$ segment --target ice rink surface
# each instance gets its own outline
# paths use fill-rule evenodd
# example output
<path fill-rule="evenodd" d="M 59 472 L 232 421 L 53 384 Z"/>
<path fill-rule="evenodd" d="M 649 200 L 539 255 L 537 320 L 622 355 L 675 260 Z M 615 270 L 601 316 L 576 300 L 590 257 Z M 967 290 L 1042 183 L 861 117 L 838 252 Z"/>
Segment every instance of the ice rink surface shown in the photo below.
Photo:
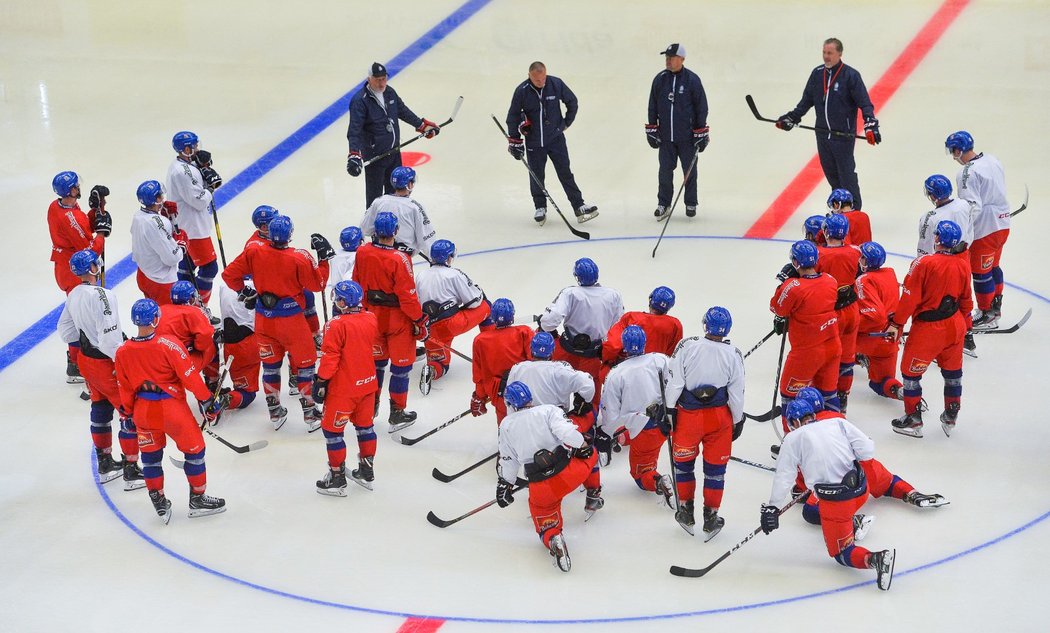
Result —
<path fill-rule="evenodd" d="M 1046 630 L 1039 605 L 1050 582 L 1045 406 L 1050 284 L 1045 271 L 1045 107 L 1050 91 L 1050 7 L 1039 2 L 691 3 L 436 1 L 396 5 L 317 1 L 303 4 L 6 2 L 0 9 L 0 187 L 14 282 L 3 304 L 0 388 L 8 416 L 0 456 L 0 623 L 2 631 L 100 631 L 131 626 L 158 631 L 288 631 L 337 626 L 350 631 L 578 630 L 585 631 L 722 630 Z M 705 308 L 718 303 L 733 311 L 732 341 L 745 351 L 770 329 L 767 301 L 804 216 L 823 211 L 828 188 L 791 185 L 816 150 L 809 132 L 782 133 L 754 120 L 743 99 L 751 93 L 765 116 L 775 117 L 793 107 L 827 36 L 844 40 L 844 58 L 886 97 L 874 99 L 885 142 L 855 150 L 866 210 L 900 277 L 906 272 L 919 217 L 929 206 L 920 189 L 927 175 L 958 171 L 942 149 L 946 134 L 964 128 L 1004 164 L 1012 207 L 1031 189 L 1029 209 L 1015 219 L 1003 263 L 1007 281 L 1004 325 L 1033 309 L 1031 321 L 1015 335 L 979 337 L 979 359 L 966 359 L 959 430 L 948 440 L 936 429 L 942 379 L 933 371 L 922 381 L 933 412 L 921 441 L 893 434 L 888 424 L 901 408 L 871 393 L 859 368 L 848 417 L 875 440 L 880 461 L 923 491 L 943 493 L 952 505 L 923 512 L 889 499 L 871 500 L 864 511 L 879 516 L 864 546 L 897 548 L 896 580 L 888 594 L 874 589 L 873 574 L 840 567 L 827 557 L 819 531 L 791 511 L 775 534 L 754 539 L 703 580 L 672 577 L 667 566 L 704 567 L 757 526 L 759 505 L 768 497 L 770 474 L 735 462 L 728 467 L 723 532 L 707 544 L 684 533 L 656 497 L 635 488 L 622 452 L 602 474 L 607 506 L 585 525 L 580 491 L 565 499 L 566 536 L 574 562 L 571 574 L 557 572 L 533 531 L 524 494 L 508 510 L 490 509 L 442 531 L 425 522 L 428 510 L 448 519 L 492 498 L 494 478 L 489 465 L 446 485 L 429 476 L 433 467 L 452 473 L 495 451 L 495 417 L 467 418 L 411 448 L 386 433 L 386 403 L 381 410 L 375 492 L 352 486 L 346 499 L 322 497 L 312 490 L 326 467 L 323 438 L 306 433 L 293 398 L 288 425 L 272 432 L 262 400 L 225 418 L 216 431 L 237 444 L 268 438 L 269 448 L 242 456 L 208 442 L 209 493 L 227 498 L 228 513 L 192 521 L 186 518 L 184 476 L 166 463 L 166 488 L 177 510 L 169 526 L 159 523 L 144 493 L 94 483 L 86 406 L 63 380 L 63 345 L 42 319 L 63 301 L 53 279 L 45 215 L 55 172 L 75 169 L 85 185 L 107 184 L 115 227 L 106 252 L 115 278 L 130 247 L 128 223 L 138 182 L 166 174 L 173 132 L 194 129 L 225 179 L 219 215 L 228 259 L 245 243 L 254 206 L 270 203 L 295 219 L 299 246 L 316 230 L 334 239 L 363 214 L 363 180 L 345 175 L 345 99 L 374 60 L 390 65 L 390 83 L 419 115 L 442 122 L 459 94 L 466 98 L 458 119 L 435 140 L 417 142 L 419 182 L 414 195 L 430 212 L 439 234 L 458 243 L 459 263 L 489 294 L 513 298 L 524 323 L 572 281 L 571 263 L 587 255 L 600 265 L 602 283 L 622 291 L 627 309 L 644 309 L 652 287 L 669 284 L 679 294 L 674 313 L 694 336 Z M 489 114 L 504 118 L 512 90 L 537 58 L 577 93 L 581 111 L 567 138 L 578 184 L 602 215 L 584 226 L 594 239 L 575 240 L 553 212 L 544 228 L 534 226 L 525 172 L 508 155 Z M 710 98 L 711 145 L 699 160 L 700 214 L 689 221 L 678 207 L 656 258 L 649 257 L 661 226 L 653 221 L 657 160 L 642 134 L 649 84 L 664 62 L 658 54 L 671 41 L 683 42 Z M 468 408 L 471 387 L 469 365 L 457 359 L 425 399 L 411 376 L 409 403 L 421 416 L 403 435 L 415 437 Z M 747 411 L 758 414 L 770 408 L 778 347 L 773 339 L 747 360 Z M 775 436 L 769 425 L 749 422 L 733 454 L 765 464 Z M 792 215 L 783 226 L 758 221 L 786 191 L 803 201 L 771 210 Z M 126 333 L 137 287 L 127 278 L 116 286 Z M 570 207 L 549 169 L 550 190 L 566 214 Z M 471 333 L 454 344 L 469 354 Z"/>

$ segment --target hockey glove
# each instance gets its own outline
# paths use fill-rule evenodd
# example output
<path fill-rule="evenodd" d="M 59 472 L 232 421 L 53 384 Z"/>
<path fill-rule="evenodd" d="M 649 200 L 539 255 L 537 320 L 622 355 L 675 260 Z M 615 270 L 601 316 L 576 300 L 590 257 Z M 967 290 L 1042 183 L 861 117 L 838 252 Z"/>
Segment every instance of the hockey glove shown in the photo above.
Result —
<path fill-rule="evenodd" d="M 311 248 L 315 250 L 319 261 L 326 261 L 331 259 L 335 256 L 335 252 L 329 241 L 325 237 L 318 233 L 313 233 L 311 236 Z"/>
<path fill-rule="evenodd" d="M 315 374 L 313 381 L 311 392 L 312 397 L 315 403 L 324 403 L 327 395 L 327 391 L 330 381 L 329 379 L 323 379 Z"/>
<path fill-rule="evenodd" d="M 775 316 L 773 320 L 773 330 L 775 334 L 779 335 L 783 335 L 787 331 L 788 327 L 788 319 L 785 317 Z"/>
<path fill-rule="evenodd" d="M 583 398 L 579 393 L 574 393 L 572 408 L 568 412 L 577 416 L 583 416 L 593 412 L 593 407 L 591 403 Z"/>
<path fill-rule="evenodd" d="M 508 151 L 515 160 L 522 160 L 525 153 L 524 142 L 522 139 L 510 138 L 508 140 Z"/>
<path fill-rule="evenodd" d="M 645 413 L 650 419 L 658 422 L 666 418 L 667 411 L 666 406 L 662 403 L 653 403 L 646 408 Z"/>
<path fill-rule="evenodd" d="M 471 397 L 470 406 L 470 412 L 473 417 L 478 417 L 486 413 L 487 413 L 486 400 L 474 392 Z"/>
<path fill-rule="evenodd" d="M 160 209 L 159 213 L 170 220 L 170 221 L 175 222 L 178 214 L 178 207 L 176 202 L 172 201 L 165 201 Z"/>
<path fill-rule="evenodd" d="M 701 153 L 705 150 L 709 143 L 709 127 L 705 126 L 705 127 L 693 129 L 693 138 L 696 151 Z"/>
<path fill-rule="evenodd" d="M 413 335 L 417 341 L 426 341 L 430 335 L 429 325 L 430 326 L 429 318 L 425 315 L 413 322 L 412 326 L 413 330 Z"/>
<path fill-rule="evenodd" d="M 182 248 L 184 252 L 188 252 L 188 235 L 185 230 L 175 229 L 172 233 L 172 237 L 176 244 Z"/>
<path fill-rule="evenodd" d="M 193 160 L 199 169 L 203 169 L 211 166 L 212 158 L 210 151 L 204 150 L 199 150 L 193 155 Z"/>
<path fill-rule="evenodd" d="M 660 147 L 661 143 L 659 136 L 659 124 L 646 124 L 645 129 L 646 139 L 651 148 L 656 149 Z"/>
<path fill-rule="evenodd" d="M 800 276 L 793 264 L 787 263 L 776 276 L 776 278 L 779 282 L 783 282 L 791 278 L 799 278 Z"/>
<path fill-rule="evenodd" d="M 760 519 L 760 525 L 763 532 L 768 535 L 779 527 L 779 517 L 780 513 L 779 508 L 773 505 L 763 504 L 761 508 Z"/>
<path fill-rule="evenodd" d="M 105 237 L 109 237 L 112 227 L 112 218 L 110 214 L 100 207 L 94 210 L 94 217 L 92 221 L 92 231 Z"/>
<path fill-rule="evenodd" d="M 423 118 L 420 126 L 416 128 L 416 131 L 423 135 L 425 138 L 430 139 L 436 136 L 440 133 L 440 127 L 436 124 L 424 118 Z"/>
<path fill-rule="evenodd" d="M 578 448 L 572 449 L 572 456 L 577 458 L 584 459 L 589 459 L 594 453 L 594 447 L 589 444 L 585 444 Z"/>
<path fill-rule="evenodd" d="M 744 425 L 745 419 L 741 419 L 739 422 L 733 425 L 732 436 L 732 441 L 735 441 L 741 436 Z"/>
<path fill-rule="evenodd" d="M 496 501 L 500 508 L 506 508 L 514 502 L 513 491 L 513 485 L 500 478 L 497 483 L 496 496 Z"/>
<path fill-rule="evenodd" d="M 106 197 L 111 194 L 109 188 L 104 185 L 96 185 L 92 187 L 89 196 L 89 207 L 92 209 L 105 209 Z"/>
<path fill-rule="evenodd" d="M 214 191 L 220 187 L 223 183 L 221 176 L 216 171 L 210 167 L 202 167 L 201 172 L 205 187 L 211 191 Z"/>
<path fill-rule="evenodd" d="M 359 176 L 362 172 L 364 167 L 361 153 L 358 151 L 351 151 L 348 155 L 346 169 L 349 175 L 353 177 Z"/>
<path fill-rule="evenodd" d="M 531 132 L 532 122 L 528 117 L 524 117 L 522 121 L 518 126 L 518 131 L 521 136 L 525 137 Z"/>
<path fill-rule="evenodd" d="M 878 145 L 882 141 L 878 120 L 874 117 L 865 118 L 864 130 L 867 141 L 870 145 Z"/>
<path fill-rule="evenodd" d="M 602 429 L 597 428 L 594 439 L 594 446 L 600 454 L 600 460 L 603 466 L 607 465 L 611 462 L 613 438 Z"/>
<path fill-rule="evenodd" d="M 212 397 L 201 403 L 205 422 L 212 426 L 216 425 L 220 417 L 222 412 L 229 405 L 229 397 L 228 393 L 221 393 L 217 396 Z"/>
<path fill-rule="evenodd" d="M 664 436 L 667 437 L 672 433 L 676 425 L 677 417 L 677 409 L 668 409 L 665 417 L 661 420 L 657 419 L 657 424 L 659 429 Z"/>
<path fill-rule="evenodd" d="M 786 131 L 789 131 L 795 127 L 800 121 L 789 113 L 783 115 L 776 121 L 775 126 L 779 129 Z"/>
<path fill-rule="evenodd" d="M 252 286 L 245 286 L 238 294 L 238 298 L 244 305 L 248 309 L 253 311 L 256 307 L 258 297 L 258 293 Z"/>

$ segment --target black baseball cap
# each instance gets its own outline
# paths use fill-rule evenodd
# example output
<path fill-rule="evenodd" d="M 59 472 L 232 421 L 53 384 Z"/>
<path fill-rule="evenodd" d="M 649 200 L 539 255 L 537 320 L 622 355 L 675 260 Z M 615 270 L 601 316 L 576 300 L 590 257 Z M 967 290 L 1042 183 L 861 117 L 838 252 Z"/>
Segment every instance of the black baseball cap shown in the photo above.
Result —
<path fill-rule="evenodd" d="M 386 67 L 382 64 L 378 62 L 373 62 L 370 68 L 369 76 L 374 77 L 384 77 L 388 75 Z"/>
<path fill-rule="evenodd" d="M 685 48 L 682 44 L 678 43 L 670 43 L 665 50 L 659 53 L 666 56 L 677 56 L 686 57 L 686 52 Z"/>

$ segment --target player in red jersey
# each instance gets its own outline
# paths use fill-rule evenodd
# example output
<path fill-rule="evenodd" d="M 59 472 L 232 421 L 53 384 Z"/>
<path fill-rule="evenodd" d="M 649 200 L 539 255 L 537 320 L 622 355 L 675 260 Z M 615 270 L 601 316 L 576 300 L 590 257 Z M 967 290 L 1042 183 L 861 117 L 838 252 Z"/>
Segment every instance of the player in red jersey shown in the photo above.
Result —
<path fill-rule="evenodd" d="M 363 245 L 358 249 L 352 279 L 362 286 L 365 294 L 363 304 L 366 309 L 376 314 L 379 328 L 379 337 L 373 352 L 378 384 L 381 391 L 386 366 L 389 361 L 391 375 L 389 389 L 390 403 L 389 432 L 393 433 L 414 423 L 417 414 L 413 411 L 407 411 L 408 376 L 415 360 L 415 340 L 425 341 L 429 335 L 429 319 L 423 314 L 416 289 L 410 257 L 396 248 L 394 243 L 398 228 L 397 216 L 389 212 L 379 212 L 375 221 L 375 242 Z M 372 417 L 378 414 L 378 395 Z"/>
<path fill-rule="evenodd" d="M 770 300 L 770 309 L 774 314 L 774 330 L 779 334 L 787 333 L 791 348 L 784 363 L 779 388 L 783 406 L 796 397 L 801 388 L 812 385 L 821 391 L 829 408 L 839 410 L 837 386 L 841 353 L 835 305 L 837 297 L 837 282 L 830 275 L 817 272 L 818 248 L 811 242 L 804 240 L 793 243 L 790 251 L 791 263 L 800 277 L 783 280 Z"/>
<path fill-rule="evenodd" d="M 870 218 L 866 212 L 853 209 L 853 194 L 847 189 L 834 189 L 827 200 L 827 204 L 830 214 L 844 214 L 849 222 L 849 229 L 844 243 L 857 246 L 872 240 L 872 236 Z"/>
<path fill-rule="evenodd" d="M 263 384 L 271 421 L 275 430 L 281 429 L 287 417 L 287 410 L 280 403 L 280 371 L 286 351 L 297 372 L 297 383 L 305 422 L 310 433 L 320 428 L 321 413 L 315 406 L 310 394 L 317 356 L 311 333 L 304 314 L 305 303 L 304 292 L 322 291 L 329 272 L 328 261 L 335 253 L 326 239 L 318 234 L 311 235 L 311 247 L 318 253 L 319 265 L 307 250 L 288 248 L 295 227 L 288 216 L 277 216 L 267 225 L 271 244 L 245 249 L 225 270 L 221 276 L 230 289 L 241 294 L 243 300 L 256 299 L 255 335 L 259 343 L 260 357 L 263 363 Z M 245 277 L 253 278 L 254 289 L 245 287 Z"/>
<path fill-rule="evenodd" d="M 870 388 L 877 394 L 888 398 L 903 399 L 902 383 L 896 378 L 897 362 L 899 350 L 899 342 L 870 334 L 885 331 L 890 315 L 896 313 L 899 300 L 899 285 L 896 273 L 892 267 L 884 267 L 886 253 L 882 246 L 875 242 L 866 242 L 860 246 L 862 256 L 860 262 L 863 273 L 856 280 L 859 311 L 859 322 L 857 336 L 857 358 L 867 369 Z"/>
<path fill-rule="evenodd" d="M 502 396 L 509 370 L 517 363 L 528 359 L 533 330 L 528 325 L 514 325 L 515 309 L 513 302 L 505 297 L 493 301 L 490 315 L 496 328 L 479 333 L 474 340 L 472 350 L 474 391 L 471 396 L 470 409 L 474 418 L 487 413 L 486 402 L 492 402 L 498 425 L 508 413 Z"/>
<path fill-rule="evenodd" d="M 200 298 L 195 287 L 188 281 L 180 280 L 173 284 L 170 293 L 171 304 L 161 305 L 161 318 L 157 328 L 158 334 L 179 341 L 189 354 L 195 366 L 202 370 L 208 390 L 214 390 L 218 380 L 218 371 L 219 361 L 214 329 L 200 302 Z"/>
<path fill-rule="evenodd" d="M 245 250 L 251 247 L 260 246 L 266 246 L 270 244 L 269 231 L 268 226 L 270 221 L 280 215 L 279 211 L 274 207 L 267 205 L 260 205 L 252 212 L 252 222 L 256 229 L 249 237 L 244 246 Z"/>
<path fill-rule="evenodd" d="M 900 367 L 904 386 L 905 414 L 892 421 L 893 430 L 900 434 L 921 438 L 923 425 L 920 404 L 922 397 L 921 378 L 932 362 L 936 362 L 944 380 L 944 410 L 940 417 L 943 431 L 949 438 L 954 429 L 961 404 L 963 339 L 969 328 L 973 302 L 969 268 L 964 260 L 953 255 L 951 251 L 962 238 L 962 230 L 957 223 L 946 220 L 939 223 L 935 230 L 935 253 L 917 258 L 905 278 L 900 302 L 887 330 L 889 337 L 898 338 L 908 320 L 912 318 L 912 328 L 905 345 Z"/>
<path fill-rule="evenodd" d="M 117 351 L 115 357 L 116 374 L 122 406 L 136 421 L 138 440 L 146 485 L 155 510 L 166 525 L 171 517 L 171 502 L 165 497 L 162 458 L 168 436 L 185 455 L 184 471 L 190 486 L 189 518 L 225 512 L 225 500 L 206 495 L 205 445 L 202 433 L 186 402 L 186 390 L 192 392 L 204 408 L 206 418 L 218 416 L 222 409 L 222 400 L 212 397 L 186 350 L 176 341 L 155 332 L 160 319 L 160 307 L 151 299 L 139 299 L 131 309 L 132 322 L 138 326 L 138 335 L 124 343 Z"/>
<path fill-rule="evenodd" d="M 842 350 L 839 365 L 839 376 L 837 386 L 839 402 L 839 410 L 845 413 L 848 397 L 853 381 L 853 367 L 856 356 L 856 343 L 859 311 L 855 283 L 858 274 L 861 255 L 859 248 L 845 243 L 849 228 L 849 222 L 843 214 L 833 214 L 826 218 L 823 229 L 828 245 L 818 248 L 817 272 L 830 274 L 836 281 L 838 287 L 835 307 Z"/>
<path fill-rule="evenodd" d="M 340 281 L 334 286 L 332 295 L 333 317 L 326 326 L 320 363 L 314 382 L 313 393 L 315 401 L 325 404 L 321 429 L 326 439 L 329 470 L 316 484 L 317 493 L 344 497 L 347 482 L 345 469 L 346 449 L 344 430 L 349 423 L 356 431 L 358 448 L 358 468 L 350 473 L 355 482 L 371 491 L 374 479 L 374 461 L 377 439 L 373 423 L 374 402 L 377 396 L 378 386 L 373 358 L 373 347 L 379 335 L 377 316 L 360 307 L 364 292 L 355 281 Z"/>
<path fill-rule="evenodd" d="M 218 288 L 219 301 L 222 319 L 222 332 L 223 353 L 229 365 L 229 375 L 232 386 L 229 396 L 228 409 L 242 409 L 250 405 L 256 398 L 259 388 L 261 364 L 259 353 L 259 346 L 254 332 L 255 322 L 255 310 L 258 297 L 246 302 L 240 300 L 237 293 L 228 288 L 225 283 L 219 283 Z M 246 280 L 246 287 L 252 282 Z"/>
<path fill-rule="evenodd" d="M 653 290 L 649 296 L 649 308 L 648 312 L 634 311 L 626 312 L 609 330 L 602 347 L 602 360 L 607 366 L 606 371 L 625 358 L 621 339 L 624 329 L 631 325 L 639 325 L 646 334 L 645 353 L 656 352 L 670 356 L 683 337 L 683 328 L 680 320 L 666 313 L 674 306 L 676 298 L 674 291 L 666 286 L 659 286 Z"/>

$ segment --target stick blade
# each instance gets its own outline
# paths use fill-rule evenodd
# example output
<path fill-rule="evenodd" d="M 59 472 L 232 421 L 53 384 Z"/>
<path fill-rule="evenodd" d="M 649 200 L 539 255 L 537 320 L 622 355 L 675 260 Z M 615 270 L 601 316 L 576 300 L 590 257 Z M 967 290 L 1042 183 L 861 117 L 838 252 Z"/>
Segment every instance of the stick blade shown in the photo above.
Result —
<path fill-rule="evenodd" d="M 415 438 L 407 438 L 402 435 L 399 439 L 401 444 L 408 446 L 414 445 L 426 436 L 422 436 Z"/>
<path fill-rule="evenodd" d="M 438 480 L 446 483 L 451 482 L 453 478 L 440 471 L 436 467 L 432 471 L 432 476 Z"/>
<path fill-rule="evenodd" d="M 672 565 L 669 570 L 670 574 L 680 577 L 684 577 L 695 578 L 704 576 L 711 568 L 697 569 L 693 569 Z"/>
<path fill-rule="evenodd" d="M 244 452 L 261 450 L 267 447 L 269 443 L 268 440 L 261 440 L 251 444 L 247 446 L 247 451 Z"/>
<path fill-rule="evenodd" d="M 452 524 L 452 522 L 443 520 L 438 517 L 431 510 L 427 516 L 427 521 L 433 525 L 440 528 L 445 528 Z"/>

